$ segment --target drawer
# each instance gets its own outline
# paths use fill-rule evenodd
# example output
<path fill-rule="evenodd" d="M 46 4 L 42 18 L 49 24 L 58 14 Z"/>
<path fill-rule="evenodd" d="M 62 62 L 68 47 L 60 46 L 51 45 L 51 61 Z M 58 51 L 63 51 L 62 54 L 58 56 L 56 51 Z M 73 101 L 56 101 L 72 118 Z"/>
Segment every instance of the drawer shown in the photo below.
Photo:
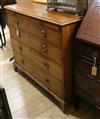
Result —
<path fill-rule="evenodd" d="M 94 45 L 90 44 L 80 41 L 77 42 L 77 47 L 78 55 L 83 56 L 81 57 L 85 57 L 91 60 L 94 60 L 94 57 L 98 58 L 97 59 L 97 61 L 100 65 L 100 49 L 99 45 L 98 47 Z"/>
<path fill-rule="evenodd" d="M 57 63 L 61 65 L 62 63 L 62 59 L 61 50 L 50 44 L 47 44 L 47 54 L 48 58 Z M 46 54 L 45 53 L 45 55 L 46 55 Z"/>
<path fill-rule="evenodd" d="M 17 36 L 16 29 L 17 31 L 16 27 L 15 27 L 10 24 L 9 24 L 8 28 L 9 26 L 10 37 L 13 38 L 18 39 L 20 37 Z"/>
<path fill-rule="evenodd" d="M 42 22 L 38 20 L 34 19 L 30 17 L 25 16 L 20 14 L 14 13 L 16 12 L 7 11 L 7 21 L 9 25 L 15 26 L 24 31 L 30 33 L 41 37 L 42 35 Z"/>
<path fill-rule="evenodd" d="M 46 86 L 46 83 L 43 83 L 46 81 L 44 81 L 47 77 L 47 71 L 40 66 L 35 63 L 32 62 L 32 61 L 25 57 L 21 56 L 18 52 L 14 50 L 15 62 L 27 72 L 32 76 L 37 79 L 33 79 L 39 81 L 41 84 Z"/>
<path fill-rule="evenodd" d="M 78 75 L 78 79 L 77 82 L 78 88 L 93 96 L 98 97 L 100 98 L 100 83 L 98 83 L 95 81 L 87 78 L 82 75 Z"/>
<path fill-rule="evenodd" d="M 18 65 L 24 69 L 26 69 L 28 65 L 27 62 L 29 61 L 26 61 L 24 57 L 15 50 L 13 50 L 14 55 L 15 59 L 15 61 Z"/>
<path fill-rule="evenodd" d="M 9 26 L 10 30 L 10 34 L 12 39 L 15 38 L 13 39 L 17 39 L 16 40 L 21 42 L 29 47 L 38 51 L 41 51 L 42 44 L 42 40 L 37 37 L 36 37 L 25 32 L 21 30 L 19 30 L 19 34 L 20 34 L 18 38 L 17 33 L 17 29 L 15 27 Z"/>
<path fill-rule="evenodd" d="M 45 79 L 45 83 L 47 83 L 48 87 L 48 88 L 52 93 L 61 98 L 62 98 L 62 93 L 63 95 L 62 91 L 63 87 L 62 89 L 62 82 L 59 81 L 52 77 L 53 76 L 48 75 L 48 77 L 49 78 Z"/>
<path fill-rule="evenodd" d="M 9 11 L 7 9 L 6 13 L 7 17 L 7 21 L 8 25 L 11 25 L 16 26 L 18 22 L 17 15 L 15 12 Z"/>
<path fill-rule="evenodd" d="M 46 34 L 46 38 L 48 42 L 55 46 L 59 48 L 61 48 L 61 30 L 59 26 L 48 24 L 47 25 L 45 22 L 44 27 Z"/>
<path fill-rule="evenodd" d="M 12 48 L 18 52 L 22 55 L 23 54 L 23 50 L 22 45 L 21 43 L 12 38 L 11 42 L 12 46 Z"/>
<path fill-rule="evenodd" d="M 18 27 L 22 30 L 28 33 L 30 33 L 34 35 L 36 35 L 40 37 L 42 36 L 42 22 L 36 19 L 22 15 L 18 14 L 19 24 L 18 22 Z"/>
<path fill-rule="evenodd" d="M 58 80 L 63 81 L 63 67 L 62 67 L 54 62 L 49 60 L 48 61 L 48 73 L 52 76 Z"/>
<path fill-rule="evenodd" d="M 82 73 L 86 76 L 92 79 L 96 79 L 96 80 L 100 81 L 100 66 L 99 65 L 95 66 L 97 67 L 97 76 L 93 76 L 92 73 L 92 69 L 93 63 L 90 62 L 81 58 L 79 58 L 78 61 L 78 72 Z"/>

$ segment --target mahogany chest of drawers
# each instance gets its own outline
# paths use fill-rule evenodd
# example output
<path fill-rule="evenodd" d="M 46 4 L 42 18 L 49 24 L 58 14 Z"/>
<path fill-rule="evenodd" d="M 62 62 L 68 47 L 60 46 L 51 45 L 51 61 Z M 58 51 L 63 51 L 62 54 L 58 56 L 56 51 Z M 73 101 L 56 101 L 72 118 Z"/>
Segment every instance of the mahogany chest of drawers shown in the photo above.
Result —
<path fill-rule="evenodd" d="M 81 24 L 80 28 L 76 37 L 76 45 L 75 49 L 76 53 L 75 52 L 76 57 L 75 64 L 75 85 L 76 91 L 75 89 L 76 97 L 78 96 L 83 98 L 89 102 L 89 103 L 93 105 L 98 109 L 100 109 L 100 1 L 98 0 L 94 0 L 84 19 L 83 20 L 82 24 Z"/>
<path fill-rule="evenodd" d="M 60 106 L 63 111 L 65 112 L 66 108 L 71 103 L 72 99 L 72 61 L 73 39 L 79 25 L 79 21 L 82 19 L 78 16 L 76 16 L 65 13 L 61 13 L 55 12 L 50 11 L 50 12 L 46 11 L 46 5 L 39 4 L 33 3 L 35 4 L 28 4 L 27 2 L 27 5 L 19 3 L 19 4 L 8 6 L 5 9 L 7 17 L 8 25 L 10 29 L 10 33 L 13 50 L 14 56 L 15 58 L 14 67 L 20 69 L 33 79 L 35 81 L 47 91 L 56 99 Z"/>

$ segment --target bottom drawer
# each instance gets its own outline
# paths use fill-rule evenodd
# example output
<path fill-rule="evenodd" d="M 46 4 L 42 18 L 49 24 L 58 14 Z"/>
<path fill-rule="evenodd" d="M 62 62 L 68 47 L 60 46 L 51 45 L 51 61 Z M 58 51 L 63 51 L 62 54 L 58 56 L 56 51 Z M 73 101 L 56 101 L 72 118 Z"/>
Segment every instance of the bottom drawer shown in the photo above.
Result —
<path fill-rule="evenodd" d="M 15 62 L 27 72 L 32 76 L 35 78 L 37 78 L 33 80 L 40 82 L 41 85 L 45 87 L 49 90 L 54 94 L 59 97 L 62 98 L 62 82 L 54 78 L 48 74 L 47 70 L 44 70 L 44 67 L 43 69 L 28 59 L 22 56 L 14 50 Z"/>
<path fill-rule="evenodd" d="M 91 95 L 99 98 L 100 96 L 100 83 L 98 83 L 94 80 L 88 79 L 82 75 L 78 75 L 78 78 L 77 85 L 80 91 L 81 90 L 82 90 Z"/>

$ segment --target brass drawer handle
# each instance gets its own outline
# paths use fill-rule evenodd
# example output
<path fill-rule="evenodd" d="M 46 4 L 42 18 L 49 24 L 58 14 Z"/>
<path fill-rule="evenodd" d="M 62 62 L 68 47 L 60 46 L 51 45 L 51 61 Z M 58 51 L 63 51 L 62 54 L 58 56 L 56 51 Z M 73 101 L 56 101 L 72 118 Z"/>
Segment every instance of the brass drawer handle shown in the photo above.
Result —
<path fill-rule="evenodd" d="M 44 43 L 42 46 L 42 50 L 43 52 L 47 52 L 47 48 L 48 49 L 46 45 Z"/>
<path fill-rule="evenodd" d="M 43 53 L 44 52 L 48 52 L 47 51 L 48 48 L 42 48 Z"/>
<path fill-rule="evenodd" d="M 33 51 L 31 48 L 30 50 L 31 54 Z"/>
<path fill-rule="evenodd" d="M 45 79 L 45 82 L 49 83 L 51 81 L 49 79 Z"/>
<path fill-rule="evenodd" d="M 42 30 L 41 32 L 43 38 L 46 34 L 45 30 Z"/>
<path fill-rule="evenodd" d="M 21 47 L 19 47 L 19 50 L 22 51 L 24 49 Z"/>
<path fill-rule="evenodd" d="M 48 68 L 49 68 L 49 64 L 46 62 L 44 62 L 43 65 L 47 67 Z"/>
<path fill-rule="evenodd" d="M 44 44 L 43 43 L 42 48 L 46 48 L 48 46 Z"/>
<path fill-rule="evenodd" d="M 32 36 L 28 35 L 28 38 L 31 39 L 31 37 Z"/>
<path fill-rule="evenodd" d="M 29 26 L 29 23 L 26 23 L 27 26 Z"/>
<path fill-rule="evenodd" d="M 41 32 L 43 34 L 45 34 L 45 30 L 43 28 Z"/>
<path fill-rule="evenodd" d="M 22 62 L 20 63 L 25 64 L 25 61 L 23 60 L 20 61 Z"/>

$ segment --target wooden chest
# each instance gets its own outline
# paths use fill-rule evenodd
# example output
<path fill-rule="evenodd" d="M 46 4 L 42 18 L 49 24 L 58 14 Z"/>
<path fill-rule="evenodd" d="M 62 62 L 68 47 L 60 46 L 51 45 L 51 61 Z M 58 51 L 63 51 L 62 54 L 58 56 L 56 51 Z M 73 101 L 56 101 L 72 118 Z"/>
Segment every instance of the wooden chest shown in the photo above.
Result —
<path fill-rule="evenodd" d="M 94 105 L 97 109 L 100 109 L 100 1 L 98 0 L 94 0 L 84 19 L 78 32 L 76 42 L 76 62 L 75 67 L 76 67 L 75 71 L 76 85 L 75 84 L 76 90 L 76 94 L 81 97 L 88 101 L 89 101 L 89 103 Z"/>
<path fill-rule="evenodd" d="M 50 11 L 50 12 L 46 11 L 46 5 L 38 4 L 34 3 L 33 5 L 27 3 L 27 5 L 19 3 L 19 4 L 8 6 L 5 8 L 7 17 L 8 25 L 10 29 L 10 33 L 13 50 L 15 60 L 14 64 L 15 68 L 19 68 L 29 76 L 47 91 L 57 100 L 62 110 L 65 111 L 67 106 L 71 103 L 72 99 L 72 61 L 73 39 L 79 25 L 79 21 L 82 19 L 78 16 L 76 16 L 65 13 L 61 13 L 55 12 Z"/>

